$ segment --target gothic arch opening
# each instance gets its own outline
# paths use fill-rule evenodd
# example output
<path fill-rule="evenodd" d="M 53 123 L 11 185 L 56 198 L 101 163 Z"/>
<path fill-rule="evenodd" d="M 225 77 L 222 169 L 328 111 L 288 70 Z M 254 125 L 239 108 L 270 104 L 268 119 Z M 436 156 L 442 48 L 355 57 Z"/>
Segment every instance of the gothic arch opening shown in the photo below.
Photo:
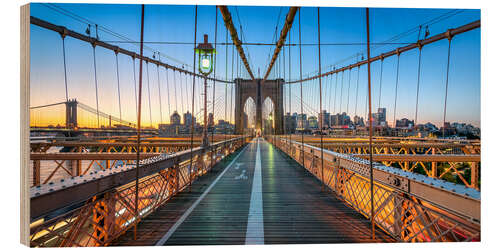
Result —
<path fill-rule="evenodd" d="M 255 101 L 252 97 L 248 97 L 244 103 L 244 107 L 243 109 L 244 113 L 242 122 L 243 126 L 244 134 L 252 134 L 255 132 L 256 124 L 256 105 Z"/>
<path fill-rule="evenodd" d="M 276 112 L 275 105 L 272 99 L 268 96 L 269 97 L 266 97 L 263 103 L 262 113 L 263 117 L 262 116 L 263 126 L 263 133 L 266 134 L 275 134 L 276 126 Z"/>

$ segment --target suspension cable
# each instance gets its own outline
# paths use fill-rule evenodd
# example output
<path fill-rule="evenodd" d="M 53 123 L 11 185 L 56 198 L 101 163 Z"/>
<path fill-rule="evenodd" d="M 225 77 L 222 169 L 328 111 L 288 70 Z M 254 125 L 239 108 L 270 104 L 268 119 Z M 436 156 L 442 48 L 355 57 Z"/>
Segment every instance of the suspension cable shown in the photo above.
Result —
<path fill-rule="evenodd" d="M 188 101 L 189 100 L 183 100 L 185 98 L 182 98 L 184 94 L 183 87 L 184 83 L 183 85 L 182 73 L 180 71 L 179 73 L 179 80 L 180 90 L 181 104 L 180 102 L 181 106 L 181 113 L 184 114 L 184 105 L 185 101 L 186 101 L 186 105 Z M 186 113 L 188 112 L 188 108 L 186 106 Z"/>
<path fill-rule="evenodd" d="M 419 93 L 419 92 L 421 69 L 421 63 L 422 47 L 420 44 L 420 42 L 418 42 L 419 46 L 418 66 L 417 85 L 416 98 L 415 117 L 415 129 L 417 129 L 418 123 L 417 124 L 418 112 Z"/>
<path fill-rule="evenodd" d="M 212 132 L 211 137 L 212 145 L 214 142 L 215 120 L 215 96 L 216 94 L 215 89 L 216 85 L 216 81 L 214 79 L 213 83 L 213 87 L 212 106 Z M 216 5 L 215 7 L 215 22 L 214 47 L 215 52 L 217 49 L 217 25 L 218 9 Z M 216 63 L 217 53 L 215 53 L 214 58 L 214 64 L 213 68 L 214 76 L 215 78 L 216 72 Z M 211 167 L 213 167 L 214 152 L 215 148 L 212 147 L 212 150 L 210 158 L 211 158 Z M 207 126 L 208 128 L 208 123 Z"/>
<path fill-rule="evenodd" d="M 372 148 L 373 126 L 371 119 L 372 115 L 371 100 L 371 88 L 370 57 L 370 43 L 369 20 L 369 8 L 366 8 L 366 16 L 367 50 L 367 62 L 368 84 L 368 90 L 369 112 L 369 148 L 370 160 L 369 158 L 370 166 L 370 200 L 371 216 L 370 214 L 371 223 L 372 239 L 375 240 L 375 229 L 374 206 L 374 196 L 373 173 L 373 167 Z"/>
<path fill-rule="evenodd" d="M 320 122 L 320 137 L 321 159 L 321 171 L 322 191 L 324 187 L 324 169 L 323 144 L 323 123 L 324 117 L 321 117 Z M 319 75 L 321 75 L 321 60 L 320 29 L 320 7 L 317 7 L 318 31 L 318 67 Z M 319 80 L 319 111 L 321 115 L 322 113 L 322 79 L 321 77 L 317 80 Z"/>
<path fill-rule="evenodd" d="M 449 74 L 450 56 L 451 48 L 451 44 L 452 36 L 449 36 L 448 41 L 448 47 L 447 64 L 446 79 L 445 96 L 444 105 L 443 124 L 443 137 L 445 137 L 445 126 L 446 120 L 447 104 L 448 92 Z"/>
<path fill-rule="evenodd" d="M 281 106 L 283 107 L 283 113 L 281 117 L 283 126 L 282 131 L 283 134 L 286 134 L 285 113 L 286 115 L 286 100 L 287 102 L 286 93 L 286 84 L 283 83 L 282 85 L 281 83 L 282 89 L 281 93 L 280 91 L 280 96 L 284 97 L 282 99 L 283 101 Z M 283 49 L 282 57 L 283 75 L 283 81 L 285 80 L 286 72 L 286 55 L 285 53 L 286 49 Z"/>
<path fill-rule="evenodd" d="M 185 90 L 186 98 L 186 110 L 189 110 L 189 101 L 188 103 L 189 97 L 188 89 L 189 87 L 188 80 L 188 76 L 189 75 L 185 74 L 185 84 L 186 92 Z"/>
<path fill-rule="evenodd" d="M 69 100 L 68 94 L 67 77 L 66 59 L 65 50 L 65 32 L 61 33 L 62 42 L 63 60 L 64 74 L 65 92 L 66 102 L 70 101 Z"/>
<path fill-rule="evenodd" d="M 289 110 L 290 114 L 289 121 L 290 124 L 289 129 L 289 152 L 291 152 L 292 148 L 291 142 L 292 134 L 292 122 L 291 111 L 292 113 L 291 106 L 291 89 L 292 85 L 290 84 L 288 85 L 289 93 L 289 98 L 288 96 L 289 104 Z M 288 78 L 290 81 L 291 77 L 291 46 L 287 47 L 289 48 L 288 56 L 289 60 L 288 65 L 289 63 L 289 70 L 288 72 L 289 74 Z M 292 29 L 290 29 L 289 34 L 289 45 L 291 42 L 291 33 Z"/>
<path fill-rule="evenodd" d="M 176 86 L 177 84 L 175 74 L 175 69 L 173 72 L 173 78 L 174 92 L 175 108 L 175 112 L 179 112 L 178 106 L 177 103 L 178 96 L 177 93 L 177 86 Z"/>
<path fill-rule="evenodd" d="M 342 71 L 341 81 L 340 98 L 339 113 L 342 114 L 342 107 L 343 95 L 343 91 L 344 75 L 344 71 Z M 342 123 L 344 122 L 344 118 L 342 116 Z"/>
<path fill-rule="evenodd" d="M 95 90 L 96 98 L 97 122 L 97 127 L 100 128 L 99 110 L 98 93 L 98 85 L 96 67 L 96 52 L 95 50 L 96 46 L 94 42 L 92 45 L 93 49 L 93 53 L 94 71 L 94 76 Z"/>
<path fill-rule="evenodd" d="M 231 60 L 231 78 L 234 82 L 234 61 L 235 47 L 234 44 L 232 50 L 231 55 L 232 53 Z M 231 84 L 231 91 L 230 98 L 231 96 L 230 103 L 230 121 L 229 119 L 230 124 L 231 124 L 234 111 L 232 102 L 233 98 L 233 87 Z"/>
<path fill-rule="evenodd" d="M 160 123 L 163 124 L 162 106 L 161 89 L 160 79 L 159 70 L 159 65 L 157 65 L 157 81 L 158 87 L 159 105 L 160 119 Z"/>
<path fill-rule="evenodd" d="M 135 177 L 135 202 L 134 213 L 137 219 L 139 215 L 138 209 L 139 205 L 139 175 L 140 153 L 141 131 L 141 112 L 142 90 L 142 71 L 143 63 L 142 65 L 143 57 L 143 49 L 144 27 L 144 10 L 145 6 L 142 3 L 141 10 L 141 23 L 140 48 L 139 83 L 139 87 L 138 106 L 137 129 L 137 145 L 136 152 L 137 152 Z M 136 239 L 137 225 L 138 220 L 136 219 L 136 223 L 134 226 L 134 239 Z"/>
<path fill-rule="evenodd" d="M 381 93 L 382 85 L 383 69 L 383 64 L 384 60 L 382 57 L 380 67 L 380 76 L 379 91 L 378 104 L 378 108 L 380 108 L 381 102 Z"/>
<path fill-rule="evenodd" d="M 195 77 L 193 74 L 192 95 L 192 100 L 191 111 L 192 109 L 191 129 L 190 154 L 189 175 L 189 191 L 191 192 L 192 175 L 193 153 L 194 128 L 194 109 L 195 87 Z M 196 48 L 197 28 L 197 9 L 198 5 L 195 5 L 195 9 L 194 36 L 194 41 L 193 45 L 195 49 Z M 196 50 L 193 50 L 193 72 L 196 72 Z"/>
<path fill-rule="evenodd" d="M 132 58 L 133 71 L 133 75 L 134 83 L 133 81 L 134 87 L 135 100 L 136 106 L 135 104 L 136 113 L 136 117 L 138 114 L 138 105 L 137 88 L 136 72 L 135 61 L 135 56 L 134 56 L 130 58 Z"/>
<path fill-rule="evenodd" d="M 227 97 L 228 90 L 227 92 L 228 86 L 228 82 L 227 84 L 228 76 L 228 47 L 230 46 L 226 45 L 225 48 L 225 81 L 226 79 L 225 88 L 225 105 L 224 103 L 225 110 L 224 121 L 227 122 L 227 102 L 228 96 Z M 224 134 L 225 142 L 227 139 L 227 127 L 228 126 L 224 125 Z M 226 29 L 226 39 L 225 39 L 227 45 L 228 40 L 228 29 Z"/>
<path fill-rule="evenodd" d="M 357 76 L 356 87 L 356 91 L 355 108 L 355 116 L 357 116 L 357 110 L 358 102 L 358 98 L 359 82 L 360 66 L 358 66 L 357 69 Z"/>
<path fill-rule="evenodd" d="M 150 127 L 153 127 L 152 120 L 152 116 L 151 101 L 150 90 L 149 73 L 149 65 L 147 61 L 146 62 L 146 75 L 147 79 L 148 95 L 148 103 L 150 119 Z"/>
<path fill-rule="evenodd" d="M 304 141 L 304 135 L 305 125 L 304 123 L 308 120 L 304 119 L 303 102 L 303 84 L 302 80 L 303 76 L 302 65 L 302 53 L 301 32 L 301 8 L 299 8 L 299 17 L 298 15 L 299 21 L 299 64 L 300 64 L 299 68 L 300 68 L 299 72 L 300 78 L 300 91 L 301 111 L 301 123 L 302 127 L 301 134 L 301 147 L 302 161 L 302 165 L 305 166 Z"/>
<path fill-rule="evenodd" d="M 336 110 L 336 105 L 337 99 L 336 101 L 337 93 L 338 81 L 338 77 L 339 73 L 335 73 L 336 76 L 335 79 L 336 77 L 335 84 L 334 96 L 333 100 L 334 98 L 333 103 L 334 103 L 333 106 L 333 110 L 335 114 Z M 337 123 L 336 125 L 338 125 Z"/>
<path fill-rule="evenodd" d="M 347 92 L 347 101 L 346 114 L 349 115 L 349 108 L 350 96 L 351 74 L 352 68 L 350 68 L 349 71 L 348 89 Z"/>
<path fill-rule="evenodd" d="M 168 69 L 166 68 L 165 67 L 166 83 L 167 99 L 167 105 L 168 109 L 167 118 L 167 122 L 165 123 L 169 123 L 169 118 L 171 114 L 170 101 L 170 92 L 168 86 Z"/>
<path fill-rule="evenodd" d="M 395 95 L 394 106 L 394 110 L 393 114 L 394 118 L 393 119 L 393 125 L 395 129 L 396 127 L 396 115 L 397 101 L 398 87 L 399 77 L 400 59 L 400 55 L 398 52 L 397 59 L 397 63 L 396 78 Z"/>
<path fill-rule="evenodd" d="M 121 103 L 120 86 L 119 71 L 118 56 L 118 52 L 116 51 L 115 50 L 116 67 L 117 80 L 118 94 L 119 113 L 120 121 L 120 125 L 122 122 L 122 114 Z"/>

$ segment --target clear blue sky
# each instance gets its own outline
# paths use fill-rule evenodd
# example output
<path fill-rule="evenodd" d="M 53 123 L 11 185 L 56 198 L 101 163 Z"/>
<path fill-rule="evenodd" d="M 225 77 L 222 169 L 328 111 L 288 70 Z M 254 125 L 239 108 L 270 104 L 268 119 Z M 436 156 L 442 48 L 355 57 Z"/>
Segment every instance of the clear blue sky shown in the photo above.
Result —
<path fill-rule="evenodd" d="M 480 28 L 452 38 L 447 120 L 470 123 L 480 127 Z M 183 42 L 192 43 L 194 38 L 194 6 L 168 5 L 145 5 L 145 31 L 144 40 L 150 43 L 146 46 L 162 53 L 161 60 L 177 66 L 193 64 L 193 44 L 178 45 L 159 44 L 154 42 Z M 135 41 L 140 39 L 140 5 L 54 4 L 31 4 L 31 15 L 84 34 L 87 25 L 61 13 L 61 8 Z M 340 67 L 355 62 L 357 57 L 344 60 L 358 53 L 363 53 L 367 45 L 349 45 L 366 42 L 365 9 L 324 7 L 320 9 L 321 44 L 334 43 L 338 45 L 325 45 L 321 47 L 323 71 L 334 66 Z M 61 37 L 54 32 L 31 25 L 31 107 L 65 100 L 62 62 Z M 445 85 L 446 61 L 448 41 L 444 40 L 423 48 L 418 123 L 430 122 L 442 126 Z M 384 41 L 452 11 L 451 9 L 398 9 L 370 8 L 371 41 L 375 43 Z M 279 34 L 289 7 L 240 7 L 229 6 L 229 10 L 239 33 L 240 21 L 243 31 L 243 42 L 274 43 L 276 26 Z M 95 96 L 92 54 L 92 46 L 68 37 L 66 44 L 69 96 L 95 108 Z M 323 80 L 324 100 L 323 107 L 331 112 L 347 111 L 352 116 L 365 114 L 367 83 L 366 67 L 360 67 L 357 109 L 355 113 L 356 97 L 357 69 L 352 70 L 349 86 L 349 72 L 344 73 L 343 87 L 340 73 L 335 96 L 335 76 Z M 414 119 L 415 113 L 418 49 L 401 55 L 400 62 L 399 84 L 396 117 Z M 114 53 L 98 47 L 96 51 L 98 74 L 100 107 L 102 111 L 118 116 L 117 83 Z M 167 111 L 190 109 L 190 102 L 180 96 L 181 83 L 191 85 L 191 80 L 160 68 L 160 89 L 162 96 L 163 121 L 167 120 Z M 127 56 L 119 55 L 119 64 L 122 105 L 125 120 L 135 121 L 135 109 L 132 59 Z M 383 60 L 381 107 L 387 108 L 387 119 L 392 125 L 396 75 L 396 56 Z M 461 10 L 450 16 L 428 26 L 431 36 L 480 19 L 480 10 Z M 244 47 L 254 75 L 263 76 L 275 46 L 249 46 Z M 204 34 L 208 34 L 210 43 L 214 41 L 216 6 L 198 6 L 198 43 Z M 301 8 L 302 43 L 317 43 L 317 8 Z M 156 66 L 148 65 L 153 124 L 160 122 L 157 73 Z M 318 46 L 302 46 L 304 77 L 315 73 L 318 69 Z M 310 108 L 304 109 L 311 114 L 319 110 L 318 81 L 304 83 L 304 100 Z M 291 72 L 289 76 L 288 47 L 286 51 L 285 80 L 299 78 L 298 47 L 294 45 L 291 49 Z M 372 81 L 373 109 L 378 108 L 380 76 L 380 61 L 372 64 Z M 226 78 L 225 46 L 218 46 L 216 73 L 218 78 Z M 292 112 L 300 112 L 298 99 L 293 96 L 299 95 L 299 85 L 295 83 L 292 87 Z M 217 42 L 225 42 L 226 31 L 219 11 Z M 417 40 L 418 28 L 393 42 L 413 42 Z M 402 45 L 372 46 L 372 55 L 377 55 Z M 298 43 L 298 14 L 291 31 L 291 43 Z M 99 39 L 105 41 L 118 41 L 123 40 L 99 30 Z M 278 73 L 283 77 L 283 64 L 277 63 L 269 78 L 277 77 Z M 229 52 L 228 78 L 237 77 L 236 62 L 233 71 Z M 121 47 L 139 52 L 137 44 L 114 43 Z M 224 96 L 224 84 L 217 84 L 216 89 L 216 99 Z M 223 101 L 216 109 L 216 118 L 224 118 Z M 241 68 L 240 77 L 248 77 L 245 69 Z M 148 107 L 147 89 L 145 89 L 145 107 Z M 152 50 L 145 50 L 145 56 L 152 56 Z M 182 96 L 187 96 L 186 87 L 182 87 Z M 167 73 L 170 86 L 167 92 L 166 84 Z M 175 94 L 172 89 L 174 80 L 177 84 Z M 198 110 L 201 103 L 197 100 L 194 108 Z M 149 122 L 149 115 L 146 111 L 145 120 Z M 93 26 L 92 37 L 96 34 Z M 286 107 L 288 113 L 288 99 Z"/>

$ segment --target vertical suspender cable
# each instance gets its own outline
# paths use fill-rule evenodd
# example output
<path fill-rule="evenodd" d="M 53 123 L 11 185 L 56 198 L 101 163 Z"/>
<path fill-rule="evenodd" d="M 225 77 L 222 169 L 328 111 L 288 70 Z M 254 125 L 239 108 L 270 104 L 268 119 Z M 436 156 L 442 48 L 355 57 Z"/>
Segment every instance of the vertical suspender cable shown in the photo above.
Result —
<path fill-rule="evenodd" d="M 395 129 L 396 127 L 396 116 L 397 98 L 398 90 L 399 74 L 400 58 L 400 54 L 398 49 L 397 58 L 397 63 L 396 80 L 395 93 L 394 110 L 393 117 L 394 115 L 393 121 L 393 125 Z"/>
<path fill-rule="evenodd" d="M 181 97 L 181 114 L 184 114 L 184 100 L 183 95 L 184 93 L 183 88 L 183 84 L 182 73 L 183 72 L 179 71 L 179 78 L 180 92 L 179 96 Z M 186 108 L 186 114 L 188 111 L 187 106 Z M 194 118 L 194 114 L 190 114 L 193 116 Z M 188 101 L 187 99 L 186 102 Z"/>
<path fill-rule="evenodd" d="M 343 88 L 344 76 L 344 72 L 346 71 L 342 71 L 341 82 L 340 96 L 339 113 L 342 114 L 342 109 L 343 93 Z M 342 118 L 342 124 L 343 126 L 344 119 L 343 115 Z"/>
<path fill-rule="evenodd" d="M 374 229 L 375 231 L 374 210 L 374 202 L 373 169 L 372 146 L 373 128 L 373 124 L 371 119 L 372 115 L 371 98 L 371 83 L 370 60 L 370 47 L 369 12 L 369 8 L 366 8 L 366 20 L 367 42 L 367 62 L 368 84 L 368 91 L 369 113 L 369 151 L 370 173 L 370 189 L 371 217 L 370 215 L 371 221 L 372 239 L 375 240 L 375 236 Z"/>
<path fill-rule="evenodd" d="M 368 101 L 369 103 L 368 96 L 369 91 L 371 94 L 371 89 L 369 88 L 372 88 L 367 85 L 367 91 L 365 101 L 365 116 L 367 120 L 367 122 L 370 122 L 371 116 L 371 114 L 369 117 L 368 112 L 368 104 L 369 106 Z M 371 105 L 371 102 L 370 103 Z"/>
<path fill-rule="evenodd" d="M 65 33 L 61 33 L 62 41 L 63 59 L 64 74 L 65 92 L 66 101 L 67 103 L 69 99 L 68 94 L 67 77 L 66 61 L 65 48 Z"/>
<path fill-rule="evenodd" d="M 321 172 L 322 190 L 324 186 L 324 169 L 323 144 L 323 121 L 324 119 L 323 116 L 321 120 L 320 118 L 320 136 L 321 158 Z M 321 75 L 321 59 L 320 28 L 320 9 L 318 6 L 317 10 L 318 28 L 318 75 Z M 318 78 L 319 82 L 319 111 L 321 115 L 322 113 L 322 84 L 321 77 Z"/>
<path fill-rule="evenodd" d="M 134 209 L 136 221 L 136 223 L 134 226 L 134 239 L 136 239 L 137 225 L 139 213 L 138 208 L 139 202 L 138 204 L 139 198 L 139 175 L 140 153 L 141 127 L 141 112 L 142 90 L 142 72 L 143 50 L 144 28 L 144 4 L 142 4 L 141 11 L 141 24 L 140 47 L 140 61 L 139 68 L 140 66 L 139 73 L 139 92 L 138 101 L 137 132 L 137 145 L 136 152 L 137 152 L 135 177 L 135 205 Z"/>
<path fill-rule="evenodd" d="M 160 123 L 163 123 L 162 106 L 161 89 L 160 80 L 159 69 L 159 65 L 157 65 L 157 77 L 158 89 L 159 103 L 160 119 Z"/>
<path fill-rule="evenodd" d="M 194 109 L 195 87 L 195 74 L 193 74 L 192 91 L 192 100 L 191 105 L 192 103 L 191 109 L 192 113 L 191 126 L 190 155 L 189 176 L 189 190 L 191 193 L 191 185 L 192 181 L 191 172 L 193 161 L 193 144 L 194 136 L 193 138 L 194 132 Z M 196 49 L 197 28 L 197 5 L 195 5 L 195 16 L 194 29 L 193 58 L 193 72 L 196 72 L 196 52 L 195 47 Z"/>
<path fill-rule="evenodd" d="M 355 108 L 355 116 L 357 116 L 357 110 L 358 102 L 359 84 L 359 80 L 360 66 L 358 66 L 357 69 L 357 74 L 356 91 Z"/>
<path fill-rule="evenodd" d="M 449 42 L 448 47 L 447 63 L 446 80 L 445 96 L 444 105 L 443 124 L 443 132 L 442 134 L 444 138 L 445 136 L 445 125 L 446 121 L 447 103 L 448 90 L 449 74 L 450 57 L 451 43 L 451 36 L 449 36 L 448 41 Z"/>
<path fill-rule="evenodd" d="M 291 45 L 290 47 L 291 41 L 291 31 L 290 29 L 289 36 L 289 51 L 288 55 L 289 61 L 289 74 L 288 78 L 290 82 L 291 79 Z M 292 130 L 291 121 L 292 117 L 290 116 L 289 120 L 290 118 L 289 143 L 289 151 L 291 155 L 292 146 L 291 142 Z M 291 115 L 291 84 L 288 85 L 289 91 L 289 98 L 288 96 L 289 104 L 289 111 Z"/>
<path fill-rule="evenodd" d="M 136 117 L 138 114 L 138 105 L 137 88 L 136 72 L 135 61 L 135 56 L 132 56 L 133 71 L 134 85 L 135 102 L 136 103 L 135 107 L 136 111 Z"/>
<path fill-rule="evenodd" d="M 214 58 L 214 65 L 213 69 L 214 75 L 213 87 L 212 106 L 212 123 L 213 121 L 212 128 L 212 134 L 211 136 L 212 144 L 214 143 L 214 139 L 215 121 L 215 102 L 216 90 L 215 92 L 216 82 L 215 80 L 216 76 L 216 65 L 217 53 L 215 53 Z M 217 48 L 217 25 L 218 9 L 216 5 L 215 7 L 215 32 L 214 37 L 215 35 L 214 44 L 215 48 L 214 46 L 215 52 Z M 211 161 L 213 161 L 213 154 L 211 157 Z M 212 148 L 212 155 L 213 153 L 213 149 L 215 148 Z"/>
<path fill-rule="evenodd" d="M 303 102 L 303 87 L 302 78 L 303 80 L 302 64 L 301 35 L 301 8 L 299 8 L 299 59 L 299 63 L 300 87 L 301 117 L 301 123 L 302 127 L 301 136 L 301 148 L 302 160 L 302 164 L 305 168 L 305 163 L 304 144 L 304 137 L 305 123 L 308 120 L 304 119 Z"/>
<path fill-rule="evenodd" d="M 335 73 L 336 77 L 335 84 L 334 99 L 334 103 L 333 107 L 334 115 L 336 111 L 336 97 L 338 82 L 338 77 L 339 73 Z M 337 123 L 336 125 L 338 125 Z"/>
<path fill-rule="evenodd" d="M 381 102 L 381 94 L 383 74 L 383 65 L 384 59 L 382 56 L 380 63 L 381 61 L 380 72 L 380 76 L 379 91 L 378 104 L 378 108 L 380 108 Z"/>
<path fill-rule="evenodd" d="M 213 87 L 212 104 L 212 124 L 213 122 L 212 129 L 211 139 L 212 145 L 214 142 L 214 134 L 215 126 L 214 128 L 215 122 L 215 97 L 216 93 L 215 91 L 216 83 L 215 79 L 216 73 L 216 54 L 215 52 L 214 59 L 213 69 L 214 75 Z M 215 8 L 215 22 L 214 47 L 215 51 L 216 51 L 217 43 L 217 25 L 218 9 L 216 5 Z M 214 153 L 214 149 L 212 146 L 211 149 L 210 162 L 211 168 L 213 165 Z M 209 124 L 207 124 L 207 128 L 209 128 Z"/>
<path fill-rule="evenodd" d="M 332 109 L 332 105 L 331 104 L 333 97 L 332 99 L 331 93 L 332 95 L 333 81 L 333 74 L 330 74 L 329 77 L 329 92 L 328 109 L 331 113 Z M 330 118 L 329 116 L 328 120 L 329 118 L 329 125 L 331 125 Z"/>
<path fill-rule="evenodd" d="M 419 51 L 418 64 L 418 68 L 417 85 L 416 100 L 415 115 L 415 119 L 414 123 L 415 125 L 415 129 L 417 129 L 418 108 L 419 96 L 420 74 L 421 70 L 421 64 L 422 46 L 420 45 L 420 41 L 418 42 L 419 46 Z"/>
<path fill-rule="evenodd" d="M 168 109 L 167 118 L 167 124 L 168 122 L 169 116 L 171 115 L 170 100 L 170 92 L 168 86 L 168 70 L 165 66 L 166 83 L 167 99 L 167 105 Z"/>
<path fill-rule="evenodd" d="M 119 51 L 115 50 L 116 68 L 117 79 L 118 97 L 119 109 L 120 125 L 122 122 L 122 116 L 121 101 L 120 88 L 119 71 L 118 56 L 118 52 Z"/>
<path fill-rule="evenodd" d="M 99 110 L 98 93 L 97 75 L 96 68 L 96 50 L 95 52 L 96 44 L 94 43 L 92 43 L 93 51 L 94 73 L 95 91 L 96 97 L 96 101 L 97 119 L 97 124 L 98 128 L 100 128 L 99 115 Z"/>
<path fill-rule="evenodd" d="M 282 90 L 280 94 L 280 97 L 282 97 L 282 100 L 283 112 L 281 116 L 283 128 L 282 126 L 282 134 L 285 134 L 286 132 L 285 116 L 286 112 L 286 89 L 286 85 L 284 80 L 286 75 L 286 71 L 285 73 L 286 67 L 286 55 L 285 53 L 286 49 L 282 49 L 283 53 L 282 55 L 283 57 L 282 62 L 283 60 L 282 66 L 283 64 L 283 84 L 281 84 L 282 88 L 281 87 Z"/>
<path fill-rule="evenodd" d="M 233 106 L 233 85 L 231 85 L 230 102 L 230 119 L 229 121 L 231 125 L 232 123 L 234 111 Z M 232 47 L 231 68 L 231 78 L 234 82 L 234 58 L 235 50 L 235 46 L 234 44 L 232 45 L 233 49 Z M 234 131 L 233 132 L 234 134 Z"/>
<path fill-rule="evenodd" d="M 173 77 L 174 93 L 175 107 L 175 111 L 178 112 L 179 112 L 178 108 L 177 101 L 178 98 L 176 85 L 175 70 L 173 72 Z M 182 113 L 181 114 L 182 116 Z"/>
<path fill-rule="evenodd" d="M 189 110 L 189 102 L 188 104 L 189 96 L 189 92 L 188 94 L 189 90 L 188 88 L 189 86 L 188 79 L 188 75 L 186 72 L 185 77 L 186 75 L 185 80 L 185 84 L 186 92 L 185 90 L 186 98 L 186 110 Z"/>
<path fill-rule="evenodd" d="M 347 94 L 347 99 L 346 114 L 349 115 L 349 110 L 350 94 L 350 88 L 351 74 L 352 68 L 350 68 L 349 71 L 348 89 Z"/>
<path fill-rule="evenodd" d="M 228 95 L 227 97 L 228 82 L 227 84 L 228 78 L 228 29 L 226 29 L 225 54 L 225 81 L 226 79 L 225 88 L 225 102 L 224 107 L 225 105 L 225 110 L 224 121 L 227 122 L 227 103 Z M 225 124 L 224 126 L 224 132 L 225 142 L 227 139 L 227 128 Z"/>
<path fill-rule="evenodd" d="M 153 127 L 152 120 L 151 102 L 150 90 L 149 77 L 149 66 L 147 60 L 146 63 L 146 75 L 147 79 L 148 95 L 148 105 L 149 109 L 150 123 L 150 127 Z"/>

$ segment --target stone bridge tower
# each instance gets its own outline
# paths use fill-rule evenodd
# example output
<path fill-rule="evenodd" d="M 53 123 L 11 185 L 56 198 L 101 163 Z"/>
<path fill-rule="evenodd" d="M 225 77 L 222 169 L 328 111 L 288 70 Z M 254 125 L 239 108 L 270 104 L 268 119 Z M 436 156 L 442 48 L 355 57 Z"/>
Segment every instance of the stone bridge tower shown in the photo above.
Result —
<path fill-rule="evenodd" d="M 262 130 L 262 109 L 263 103 L 268 96 L 273 103 L 274 107 L 273 113 L 274 115 L 274 126 L 276 134 L 283 134 L 283 85 L 284 79 L 268 80 L 265 82 L 261 79 L 250 80 L 237 78 L 239 79 L 235 79 L 235 130 L 236 134 L 243 134 L 244 129 L 243 126 L 243 120 L 244 106 L 248 98 L 252 98 L 256 106 L 256 130 Z"/>

